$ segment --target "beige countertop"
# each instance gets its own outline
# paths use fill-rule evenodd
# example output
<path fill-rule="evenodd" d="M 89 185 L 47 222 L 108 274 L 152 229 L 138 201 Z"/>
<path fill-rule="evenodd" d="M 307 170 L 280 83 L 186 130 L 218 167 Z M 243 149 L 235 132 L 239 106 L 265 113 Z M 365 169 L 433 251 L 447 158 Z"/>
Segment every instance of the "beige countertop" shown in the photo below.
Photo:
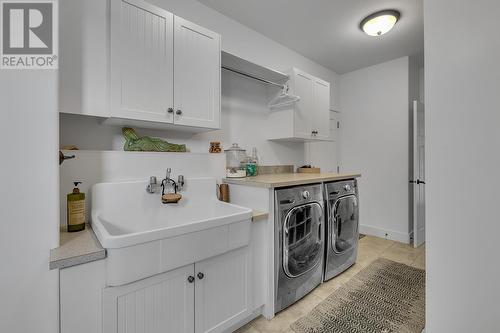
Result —
<path fill-rule="evenodd" d="M 65 228 L 61 228 L 60 235 L 60 247 L 50 250 L 50 258 L 49 269 L 60 269 L 103 259 L 106 257 L 106 250 L 101 245 L 97 239 L 90 225 L 88 223 L 83 231 L 68 233 Z"/>
<path fill-rule="evenodd" d="M 233 184 L 269 188 L 273 188 L 307 184 L 332 181 L 349 179 L 361 177 L 361 174 L 357 173 L 345 173 L 341 174 L 335 173 L 285 173 L 281 174 L 266 174 L 253 177 L 239 178 L 224 178 L 224 183 Z"/>
<path fill-rule="evenodd" d="M 252 222 L 254 222 L 266 219 L 268 218 L 269 214 L 270 213 L 262 211 L 254 210 L 253 211 L 252 218 Z"/>

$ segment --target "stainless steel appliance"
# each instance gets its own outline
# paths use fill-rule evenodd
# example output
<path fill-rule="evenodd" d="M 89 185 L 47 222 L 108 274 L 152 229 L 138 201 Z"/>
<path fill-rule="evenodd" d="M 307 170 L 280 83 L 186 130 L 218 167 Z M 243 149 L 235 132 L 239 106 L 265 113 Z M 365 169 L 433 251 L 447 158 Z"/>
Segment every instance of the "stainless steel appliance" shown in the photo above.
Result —
<path fill-rule="evenodd" d="M 279 312 L 306 295 L 322 282 L 323 276 L 324 234 L 324 210 L 322 185 L 307 185 L 275 190 L 275 312 Z"/>
<path fill-rule="evenodd" d="M 358 188 L 356 179 L 340 181 L 324 184 L 326 201 L 327 221 L 326 225 L 325 268 L 324 281 L 331 279 L 344 271 L 355 263 L 357 254 L 359 231 L 358 232 L 359 222 Z"/>

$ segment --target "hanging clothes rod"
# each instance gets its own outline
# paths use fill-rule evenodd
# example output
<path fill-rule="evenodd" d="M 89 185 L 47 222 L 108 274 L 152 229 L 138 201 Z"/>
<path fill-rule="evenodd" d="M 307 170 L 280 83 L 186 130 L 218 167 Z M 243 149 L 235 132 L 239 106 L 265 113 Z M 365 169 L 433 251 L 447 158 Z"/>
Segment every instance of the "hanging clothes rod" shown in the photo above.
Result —
<path fill-rule="evenodd" d="M 234 73 L 238 74 L 242 76 L 248 77 L 261 82 L 271 85 L 279 87 L 283 89 L 287 88 L 285 84 L 281 84 L 267 80 L 260 78 L 244 72 L 231 68 L 223 66 L 221 66 L 221 68 Z"/>

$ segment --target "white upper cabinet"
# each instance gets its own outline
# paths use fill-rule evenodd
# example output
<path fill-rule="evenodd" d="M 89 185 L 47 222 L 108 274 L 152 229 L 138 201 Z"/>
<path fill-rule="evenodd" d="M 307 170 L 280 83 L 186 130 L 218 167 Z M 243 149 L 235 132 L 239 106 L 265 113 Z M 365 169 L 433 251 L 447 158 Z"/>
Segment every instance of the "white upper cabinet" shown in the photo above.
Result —
<path fill-rule="evenodd" d="M 104 117 L 108 123 L 126 124 L 157 128 L 174 128 L 194 131 L 220 128 L 220 56 L 221 40 L 220 35 L 176 16 L 164 9 L 142 0 L 65 0 L 60 3 L 61 21 L 60 27 L 61 39 L 61 57 L 59 75 L 59 112 Z"/>
<path fill-rule="evenodd" d="M 140 0 L 111 1 L 111 117 L 155 122 L 173 123 L 173 40 L 173 25 L 174 19 L 173 14 Z"/>
<path fill-rule="evenodd" d="M 312 127 L 315 108 L 314 93 L 314 77 L 306 73 L 299 70 L 294 70 L 294 75 L 292 79 L 293 83 L 290 81 L 292 91 L 301 98 L 295 105 L 294 119 L 295 129 L 294 137 L 301 138 L 311 138 L 312 134 Z"/>
<path fill-rule="evenodd" d="M 176 16 L 174 20 L 174 57 L 175 61 L 174 72 L 174 95 L 175 123 L 180 125 L 209 128 L 220 129 L 220 100 L 221 96 L 220 85 L 220 35 L 181 18 Z"/>
<path fill-rule="evenodd" d="M 311 131 L 314 131 L 314 138 L 321 140 L 330 140 L 330 110 L 329 112 L 330 104 L 330 84 L 327 82 L 317 78 L 314 78 L 313 88 L 314 104 L 312 110 L 313 115 L 311 118 Z"/>
<path fill-rule="evenodd" d="M 292 105 L 281 109 L 271 110 L 269 120 L 272 124 L 276 124 L 273 128 L 273 135 L 269 140 L 296 141 L 331 141 L 330 130 L 329 112 L 330 98 L 330 85 L 329 83 L 303 71 L 293 68 L 290 73 L 289 88 L 291 94 L 299 96 L 300 100 Z"/>

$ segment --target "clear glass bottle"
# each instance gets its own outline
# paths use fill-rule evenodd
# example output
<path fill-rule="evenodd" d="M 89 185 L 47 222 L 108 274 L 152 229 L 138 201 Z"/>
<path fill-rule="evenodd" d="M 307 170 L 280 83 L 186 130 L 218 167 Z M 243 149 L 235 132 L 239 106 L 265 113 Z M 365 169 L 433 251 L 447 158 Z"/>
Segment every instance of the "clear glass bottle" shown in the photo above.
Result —
<path fill-rule="evenodd" d="M 254 147 L 252 150 L 252 156 L 248 158 L 246 168 L 247 172 L 247 176 L 256 176 L 258 173 L 258 164 L 257 149 Z"/>

